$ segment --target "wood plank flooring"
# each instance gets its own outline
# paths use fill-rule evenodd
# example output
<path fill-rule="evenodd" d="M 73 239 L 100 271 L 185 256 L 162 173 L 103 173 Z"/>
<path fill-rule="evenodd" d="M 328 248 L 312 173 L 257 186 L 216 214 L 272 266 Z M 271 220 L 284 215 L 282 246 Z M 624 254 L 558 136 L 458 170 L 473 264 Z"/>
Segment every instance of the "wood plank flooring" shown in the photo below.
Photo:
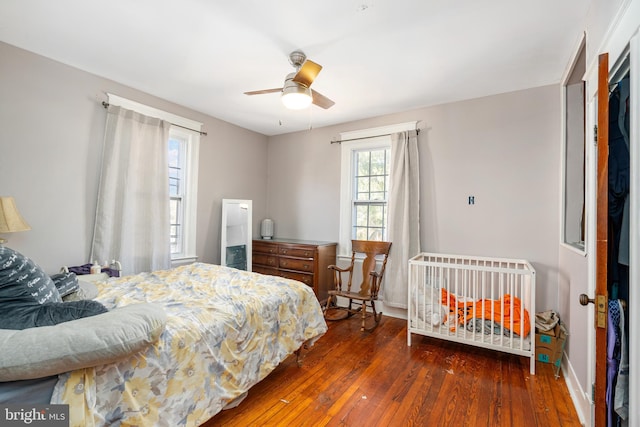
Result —
<path fill-rule="evenodd" d="M 357 316 L 351 319 L 329 323 L 329 331 L 311 348 L 303 352 L 302 367 L 298 366 L 294 356 L 290 356 L 266 378 L 250 390 L 247 398 L 238 407 L 219 413 L 203 426 L 417 426 L 510 426 L 517 427 L 540 426 L 581 426 L 563 378 L 555 379 L 552 365 L 537 362 L 536 375 L 529 375 L 529 359 L 455 343 L 413 335 L 411 348 L 406 345 L 406 321 L 385 316 L 374 333 L 360 332 L 360 321 Z"/>

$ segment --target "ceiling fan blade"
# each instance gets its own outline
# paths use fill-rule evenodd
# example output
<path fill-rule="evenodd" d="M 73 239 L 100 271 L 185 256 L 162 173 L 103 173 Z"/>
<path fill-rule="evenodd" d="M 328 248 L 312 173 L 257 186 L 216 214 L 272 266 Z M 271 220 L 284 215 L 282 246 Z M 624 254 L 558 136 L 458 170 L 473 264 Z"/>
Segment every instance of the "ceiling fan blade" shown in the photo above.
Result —
<path fill-rule="evenodd" d="M 322 108 L 327 109 L 334 105 L 336 103 L 335 102 L 323 95 L 316 91 L 312 89 L 311 88 L 313 103 L 314 104 Z"/>
<path fill-rule="evenodd" d="M 281 92 L 282 90 L 282 88 L 275 88 L 271 89 L 268 89 L 253 91 L 248 92 L 244 92 L 244 94 L 249 95 L 268 94 L 269 93 Z"/>
<path fill-rule="evenodd" d="M 311 85 L 322 68 L 322 66 L 310 60 L 306 60 L 302 66 L 293 79 L 294 82 L 301 84 L 307 87 Z"/>

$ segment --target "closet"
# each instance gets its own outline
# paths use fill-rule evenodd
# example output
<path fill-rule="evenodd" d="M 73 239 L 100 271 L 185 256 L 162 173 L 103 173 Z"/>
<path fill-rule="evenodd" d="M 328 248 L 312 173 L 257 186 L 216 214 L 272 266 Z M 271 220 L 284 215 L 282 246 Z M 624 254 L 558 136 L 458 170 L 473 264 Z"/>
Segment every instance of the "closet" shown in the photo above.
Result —
<path fill-rule="evenodd" d="M 630 129 L 631 112 L 629 59 L 628 54 L 610 80 L 609 89 L 608 146 L 608 178 L 607 283 L 608 305 L 606 387 L 607 427 L 611 427 L 628 425 L 629 379 L 629 305 L 630 225 L 630 207 L 631 169 L 630 154 L 631 150 Z"/>

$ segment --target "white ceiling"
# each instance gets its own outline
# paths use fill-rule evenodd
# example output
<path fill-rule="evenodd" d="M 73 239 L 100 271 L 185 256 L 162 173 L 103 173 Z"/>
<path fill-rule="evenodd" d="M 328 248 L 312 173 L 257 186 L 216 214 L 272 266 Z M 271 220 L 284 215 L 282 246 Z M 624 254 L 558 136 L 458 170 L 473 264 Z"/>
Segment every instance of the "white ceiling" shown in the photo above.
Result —
<path fill-rule="evenodd" d="M 1 0 L 0 5 L 0 40 L 266 135 L 274 135 L 449 102 L 558 83 L 579 41 L 591 0 L 269 0 Z M 311 87 L 337 103 L 327 111 L 315 106 L 303 111 L 285 111 L 277 93 L 247 97 L 243 92 L 282 86 L 286 74 L 295 71 L 288 61 L 288 54 L 298 48 L 324 67 Z"/>

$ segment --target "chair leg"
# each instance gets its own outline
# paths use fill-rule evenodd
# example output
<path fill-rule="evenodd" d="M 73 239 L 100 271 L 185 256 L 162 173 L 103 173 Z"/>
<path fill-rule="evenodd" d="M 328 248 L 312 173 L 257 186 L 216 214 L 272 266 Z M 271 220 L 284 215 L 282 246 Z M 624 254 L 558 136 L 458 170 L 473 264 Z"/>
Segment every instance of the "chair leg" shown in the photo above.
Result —
<path fill-rule="evenodd" d="M 329 295 L 327 298 L 325 305 L 322 308 L 323 314 L 325 314 L 325 315 L 333 301 L 336 297 L 332 295 Z"/>
<path fill-rule="evenodd" d="M 373 311 L 373 315 L 375 322 L 375 324 L 374 329 L 376 325 L 377 326 L 381 319 L 382 313 L 383 312 L 377 313 L 376 310 L 375 305 L 375 301 L 371 301 L 372 311 Z"/>
<path fill-rule="evenodd" d="M 367 302 L 363 301 L 362 318 L 362 324 L 361 331 L 365 331 L 366 330 L 370 332 L 374 330 L 378 325 L 381 319 L 382 313 L 377 313 L 375 305 L 375 301 L 370 301 L 372 311 L 372 315 L 374 320 L 374 325 L 370 328 L 369 329 L 365 328 L 366 308 L 366 303 Z"/>

